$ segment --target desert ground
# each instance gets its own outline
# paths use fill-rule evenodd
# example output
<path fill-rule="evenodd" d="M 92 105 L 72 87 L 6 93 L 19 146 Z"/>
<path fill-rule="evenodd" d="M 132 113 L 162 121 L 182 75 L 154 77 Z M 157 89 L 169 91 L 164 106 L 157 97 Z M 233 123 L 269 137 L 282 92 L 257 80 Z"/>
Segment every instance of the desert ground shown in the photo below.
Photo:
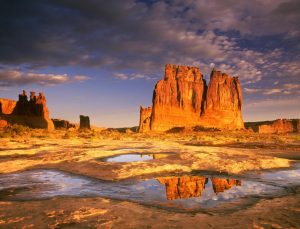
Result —
<path fill-rule="evenodd" d="M 20 187 L 16 185 L 5 186 L 5 178 L 9 182 L 17 174 L 33 171 L 54 171 L 62 172 L 64 177 L 73 176 L 80 180 L 90 179 L 94 182 L 109 187 L 117 184 L 121 185 L 154 179 L 175 177 L 218 176 L 260 182 L 259 174 L 294 171 L 294 179 L 299 178 L 300 140 L 300 133 L 272 135 L 254 133 L 250 131 L 201 131 L 182 130 L 165 133 L 137 133 L 129 129 L 108 129 L 92 128 L 92 130 L 58 130 L 52 131 L 32 129 L 16 125 L 0 133 L 0 228 L 190 228 L 300 228 L 300 184 L 281 180 L 280 193 L 264 195 L 257 194 L 222 202 L 212 207 L 203 208 L 202 206 L 189 208 L 173 206 L 171 200 L 158 203 L 134 197 L 135 190 L 126 196 L 117 192 L 107 195 L 101 193 L 92 195 L 86 194 L 74 195 L 65 194 L 49 196 L 49 192 L 40 198 L 40 187 Z M 127 154 L 157 155 L 154 159 L 129 162 L 111 162 L 107 158 Z M 267 181 L 263 184 L 276 186 L 276 182 Z M 23 188 L 27 189 L 28 196 L 22 194 Z M 61 182 L 57 177 L 54 182 Z"/>

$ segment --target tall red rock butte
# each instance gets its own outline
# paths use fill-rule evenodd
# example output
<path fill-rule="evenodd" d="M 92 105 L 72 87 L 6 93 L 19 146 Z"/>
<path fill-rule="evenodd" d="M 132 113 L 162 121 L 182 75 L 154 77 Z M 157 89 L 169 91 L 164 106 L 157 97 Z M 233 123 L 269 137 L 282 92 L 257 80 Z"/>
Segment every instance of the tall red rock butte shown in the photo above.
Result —
<path fill-rule="evenodd" d="M 238 77 L 232 77 L 219 71 L 213 70 L 211 74 L 208 87 L 198 67 L 179 66 L 167 64 L 165 68 L 165 74 L 164 79 L 158 81 L 154 89 L 152 103 L 152 107 L 144 108 L 140 107 L 140 119 L 139 132 L 158 131 L 166 131 L 178 127 L 186 127 L 201 126 L 209 128 L 228 129 L 234 130 L 244 128 L 244 124 L 242 116 L 242 91 Z"/>
<path fill-rule="evenodd" d="M 40 128 L 44 129 L 53 130 L 54 126 L 52 121 L 49 117 L 49 112 L 46 103 L 46 99 L 43 93 L 39 93 L 36 97 L 35 92 L 31 92 L 29 100 L 25 91 L 24 91 L 19 95 L 19 99 L 16 103 L 14 100 L 2 99 L 0 101 L 0 118 L 7 121 L 9 123 L 13 123 L 25 125 L 34 128 Z"/>

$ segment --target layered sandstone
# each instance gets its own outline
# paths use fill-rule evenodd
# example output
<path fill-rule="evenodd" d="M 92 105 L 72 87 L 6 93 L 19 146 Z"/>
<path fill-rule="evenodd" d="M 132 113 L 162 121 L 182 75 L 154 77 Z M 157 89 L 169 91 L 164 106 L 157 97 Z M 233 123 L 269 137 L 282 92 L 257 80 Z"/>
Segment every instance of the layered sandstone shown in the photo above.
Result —
<path fill-rule="evenodd" d="M 232 179 L 228 179 L 212 177 L 211 180 L 213 187 L 214 192 L 217 194 L 226 191 L 224 190 L 228 190 L 235 186 L 241 186 L 242 184 L 243 183 L 239 180 Z"/>
<path fill-rule="evenodd" d="M 16 101 L 14 100 L 0 98 L 0 114 L 11 114 L 13 111 L 16 105 Z"/>
<path fill-rule="evenodd" d="M 80 115 L 80 129 L 90 129 L 90 120 L 88 116 Z"/>
<path fill-rule="evenodd" d="M 204 121 L 206 127 L 211 127 L 223 129 L 240 129 L 244 128 L 241 109 L 242 109 L 242 92 L 240 83 L 238 77 L 232 77 L 220 71 L 213 70 L 211 74 L 210 80 L 208 88 L 206 95 L 205 105 L 203 111 L 202 117 Z"/>
<path fill-rule="evenodd" d="M 272 121 L 267 124 L 259 125 L 258 128 L 258 132 L 264 134 L 284 133 L 300 132 L 299 122 L 300 120 L 298 119 L 294 119 L 290 120 L 286 119 L 277 119 L 279 120 Z"/>
<path fill-rule="evenodd" d="M 175 127 L 192 126 L 200 122 L 200 115 L 202 111 L 202 107 L 204 100 L 206 85 L 199 68 L 195 67 L 178 66 L 167 64 L 165 70 L 165 75 L 163 80 L 158 81 L 155 87 L 153 95 L 153 108 L 151 116 L 151 120 L 150 129 L 157 131 L 164 131 Z"/>
<path fill-rule="evenodd" d="M 46 99 L 43 93 L 39 93 L 36 97 L 35 92 L 31 92 L 29 100 L 25 91 L 24 91 L 19 95 L 19 99 L 16 103 L 12 111 L 8 109 L 6 114 L 2 114 L 2 118 L 6 120 L 10 123 L 15 123 L 31 127 L 32 128 L 40 128 L 44 129 L 53 130 L 54 128 L 53 123 L 49 117 L 49 112 L 46 103 Z"/>
<path fill-rule="evenodd" d="M 167 177 L 157 178 L 157 179 L 161 184 L 165 185 L 166 191 L 166 196 L 168 200 L 180 199 L 185 198 L 196 197 L 200 197 L 205 187 L 205 183 L 207 182 L 207 178 L 198 176 L 185 176 L 181 177 Z"/>
<path fill-rule="evenodd" d="M 240 83 L 237 77 L 232 77 L 219 71 L 212 70 L 209 86 L 208 84 L 208 88 L 198 67 L 179 66 L 167 64 L 165 68 L 165 75 L 163 80 L 158 81 L 153 92 L 152 107 L 152 111 L 150 115 L 151 108 L 147 108 L 147 112 L 143 107 L 140 111 L 140 132 L 153 131 L 164 131 L 179 127 L 187 127 L 200 126 L 212 128 L 227 129 L 240 129 L 244 128 L 241 109 L 242 109 L 242 93 Z"/>

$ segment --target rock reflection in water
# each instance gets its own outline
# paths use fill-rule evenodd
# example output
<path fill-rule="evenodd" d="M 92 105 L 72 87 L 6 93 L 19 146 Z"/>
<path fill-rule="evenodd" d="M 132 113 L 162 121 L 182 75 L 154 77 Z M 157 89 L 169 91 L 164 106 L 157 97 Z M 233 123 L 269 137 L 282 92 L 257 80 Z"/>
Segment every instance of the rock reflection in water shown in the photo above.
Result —
<path fill-rule="evenodd" d="M 208 183 L 208 178 L 200 176 L 184 176 L 180 177 L 162 177 L 157 179 L 161 184 L 165 185 L 166 191 L 166 196 L 167 200 L 182 199 L 194 197 L 199 197 L 201 196 L 206 184 Z M 220 178 L 212 177 L 211 181 L 215 194 L 223 192 L 235 186 L 241 186 L 242 182 L 240 180 Z"/>

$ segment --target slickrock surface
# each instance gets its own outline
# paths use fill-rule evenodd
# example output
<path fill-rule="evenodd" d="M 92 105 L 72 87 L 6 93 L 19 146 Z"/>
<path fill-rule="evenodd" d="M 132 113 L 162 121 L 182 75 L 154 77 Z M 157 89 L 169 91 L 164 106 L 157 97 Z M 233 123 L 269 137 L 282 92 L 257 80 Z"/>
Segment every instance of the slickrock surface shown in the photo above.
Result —
<path fill-rule="evenodd" d="M 165 68 L 165 74 L 164 79 L 158 81 L 155 87 L 153 95 L 152 113 L 149 115 L 151 108 L 147 108 L 147 113 L 143 107 L 140 111 L 140 132 L 155 131 L 166 131 L 178 127 L 187 127 L 200 126 L 212 128 L 227 129 L 243 129 L 244 125 L 242 117 L 242 93 L 240 84 L 237 77 L 230 77 L 229 75 L 213 70 L 211 74 L 211 79 L 208 88 L 198 67 L 179 66 L 167 64 Z"/>
<path fill-rule="evenodd" d="M 53 123 L 49 117 L 49 112 L 46 103 L 46 99 L 43 93 L 39 93 L 36 97 L 35 92 L 31 92 L 29 101 L 25 90 L 19 95 L 19 99 L 14 107 L 12 113 L 10 109 L 5 109 L 11 113 L 5 113 L 1 115 L 3 119 L 7 120 L 10 123 L 15 123 L 20 124 L 34 128 L 40 128 L 44 129 L 53 130 L 54 128 Z"/>
<path fill-rule="evenodd" d="M 14 100 L 0 98 L 0 115 L 1 113 L 6 114 L 11 114 L 13 111 L 16 105 L 16 101 Z"/>
<path fill-rule="evenodd" d="M 89 116 L 80 115 L 80 129 L 90 129 L 90 121 Z"/>

